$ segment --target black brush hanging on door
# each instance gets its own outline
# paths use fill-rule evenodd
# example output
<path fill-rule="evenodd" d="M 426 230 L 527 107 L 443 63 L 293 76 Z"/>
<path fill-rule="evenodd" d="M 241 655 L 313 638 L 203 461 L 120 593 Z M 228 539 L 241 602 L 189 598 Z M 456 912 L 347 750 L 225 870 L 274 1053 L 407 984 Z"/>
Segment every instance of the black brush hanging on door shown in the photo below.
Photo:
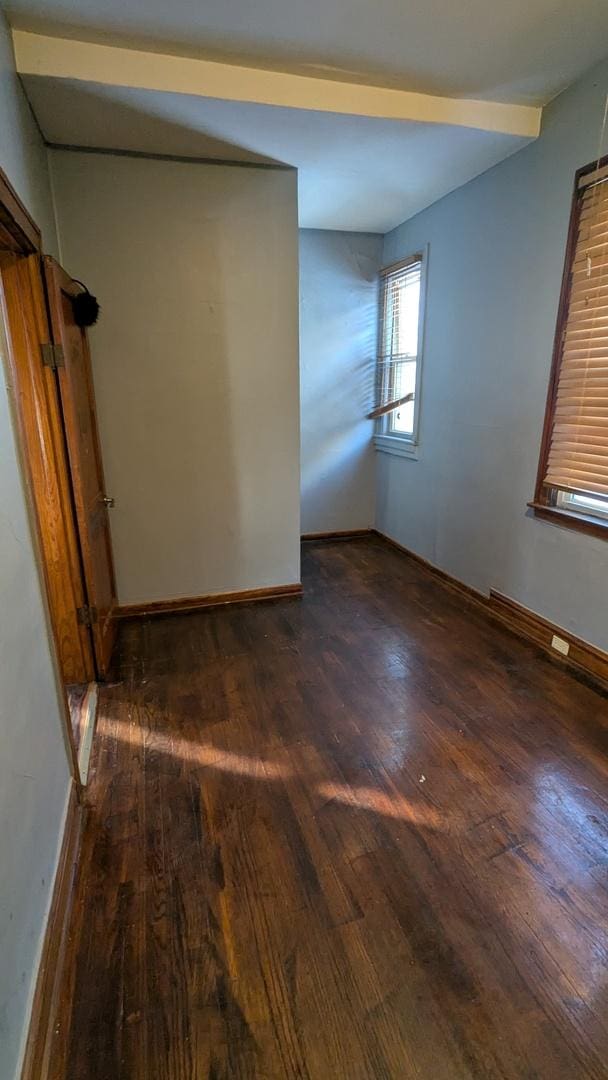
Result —
<path fill-rule="evenodd" d="M 99 315 L 100 307 L 96 297 L 90 293 L 88 289 L 82 282 L 77 279 L 73 279 L 75 283 L 81 287 L 83 291 L 71 297 L 74 319 L 77 325 L 82 328 L 90 327 L 96 323 Z"/>

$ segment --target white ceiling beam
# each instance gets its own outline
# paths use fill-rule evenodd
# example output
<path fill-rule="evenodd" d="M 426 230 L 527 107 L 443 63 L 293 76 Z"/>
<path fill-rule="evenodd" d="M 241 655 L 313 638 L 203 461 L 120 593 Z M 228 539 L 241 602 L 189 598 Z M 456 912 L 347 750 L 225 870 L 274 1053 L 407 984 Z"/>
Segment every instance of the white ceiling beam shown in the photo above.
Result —
<path fill-rule="evenodd" d="M 542 111 L 539 107 L 445 97 L 300 75 L 66 39 L 13 30 L 17 72 L 23 74 L 95 82 L 101 84 L 300 109 L 405 121 L 444 124 L 533 138 L 539 135 Z"/>

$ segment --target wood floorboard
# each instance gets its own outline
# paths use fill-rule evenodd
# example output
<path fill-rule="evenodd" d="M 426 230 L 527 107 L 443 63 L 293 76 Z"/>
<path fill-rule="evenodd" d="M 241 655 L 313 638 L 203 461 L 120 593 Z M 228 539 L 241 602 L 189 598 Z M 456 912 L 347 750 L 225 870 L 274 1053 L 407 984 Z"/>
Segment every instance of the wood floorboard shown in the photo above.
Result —
<path fill-rule="evenodd" d="M 127 621 L 120 629 L 116 683 L 102 687 L 88 793 L 89 805 L 71 931 L 67 975 L 53 1054 L 53 1080 L 565 1080 L 608 1078 L 608 698 L 554 665 L 537 649 L 494 623 L 416 563 L 373 537 L 303 546 L 303 599 Z"/>

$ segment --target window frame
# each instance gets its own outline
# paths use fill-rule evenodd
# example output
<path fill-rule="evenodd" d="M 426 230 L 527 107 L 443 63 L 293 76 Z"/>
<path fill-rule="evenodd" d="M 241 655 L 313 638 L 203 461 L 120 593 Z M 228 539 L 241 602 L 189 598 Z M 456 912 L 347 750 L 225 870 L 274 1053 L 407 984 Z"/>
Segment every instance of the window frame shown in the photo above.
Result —
<path fill-rule="evenodd" d="M 429 243 L 417 248 L 410 254 L 382 268 L 379 277 L 380 282 L 383 275 L 399 270 L 420 261 L 420 289 L 418 313 L 418 333 L 416 359 L 416 373 L 414 393 L 413 433 L 397 432 L 390 429 L 390 413 L 376 419 L 373 439 L 376 450 L 414 459 L 418 458 L 423 356 L 424 350 L 426 301 Z M 378 350 L 380 346 L 383 320 L 379 292 L 378 301 L 378 326 L 377 330 Z"/>
<path fill-rule="evenodd" d="M 558 489 L 547 489 L 544 485 L 554 424 L 555 412 L 571 289 L 572 268 L 576 247 L 581 209 L 585 188 L 580 186 L 580 180 L 589 173 L 608 166 L 608 154 L 578 169 L 575 174 L 570 214 L 550 371 L 534 496 L 528 505 L 535 515 L 563 526 L 608 539 L 608 517 L 591 513 L 584 509 L 565 506 Z"/>

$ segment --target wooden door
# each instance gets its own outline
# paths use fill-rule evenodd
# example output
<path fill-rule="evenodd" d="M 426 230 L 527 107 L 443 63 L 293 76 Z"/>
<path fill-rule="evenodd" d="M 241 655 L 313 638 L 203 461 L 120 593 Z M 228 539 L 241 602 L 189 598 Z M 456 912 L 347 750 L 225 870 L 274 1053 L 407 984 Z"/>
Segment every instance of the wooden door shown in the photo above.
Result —
<path fill-rule="evenodd" d="M 71 298 L 79 292 L 79 288 L 55 260 L 45 255 L 44 268 L 53 342 L 59 347 L 57 371 L 84 574 L 97 671 L 100 678 L 107 676 L 116 630 L 116 594 L 111 541 L 87 336 L 74 320 Z"/>
<path fill-rule="evenodd" d="M 18 422 L 24 468 L 35 515 L 36 531 L 41 554 L 50 621 L 63 683 L 87 683 L 95 677 L 90 633 L 79 614 L 86 602 L 76 527 L 73 511 L 69 474 L 57 384 L 53 370 L 43 362 L 43 349 L 49 345 L 49 335 L 44 290 L 38 254 L 26 256 L 4 251 L 0 255 L 0 272 L 10 368 L 10 378 L 14 412 Z"/>

